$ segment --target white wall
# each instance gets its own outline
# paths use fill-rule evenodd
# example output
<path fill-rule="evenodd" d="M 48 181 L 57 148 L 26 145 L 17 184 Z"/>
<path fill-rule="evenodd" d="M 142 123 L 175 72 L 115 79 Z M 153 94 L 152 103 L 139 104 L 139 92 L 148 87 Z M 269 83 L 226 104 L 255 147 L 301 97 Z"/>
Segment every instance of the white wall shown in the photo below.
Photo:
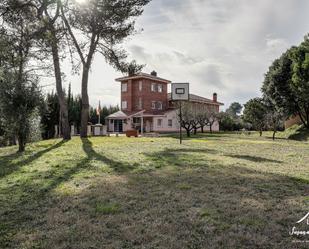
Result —
<path fill-rule="evenodd" d="M 165 116 L 159 117 L 154 117 L 153 122 L 153 127 L 154 131 L 159 132 L 174 132 L 179 130 L 179 124 L 176 111 L 169 111 L 171 112 L 167 112 Z M 172 121 L 172 127 L 169 127 L 168 124 L 168 120 L 171 119 Z M 160 126 L 158 126 L 158 119 L 161 119 L 162 121 L 162 125 Z"/>
<path fill-rule="evenodd" d="M 171 111 L 165 114 L 167 115 L 160 117 L 154 117 L 154 119 L 153 128 L 155 132 L 175 132 L 179 131 L 179 123 L 177 118 L 177 114 L 176 109 L 175 111 Z M 219 123 L 216 121 L 213 125 L 212 127 L 212 131 L 219 131 Z M 171 119 L 173 120 L 173 126 L 171 127 L 168 126 L 168 120 Z M 158 119 L 162 119 L 162 125 L 163 126 L 159 127 L 157 121 Z M 204 129 L 204 131 L 209 131 L 210 129 L 210 127 L 209 126 L 205 126 Z M 199 132 L 202 129 L 198 129 Z"/>

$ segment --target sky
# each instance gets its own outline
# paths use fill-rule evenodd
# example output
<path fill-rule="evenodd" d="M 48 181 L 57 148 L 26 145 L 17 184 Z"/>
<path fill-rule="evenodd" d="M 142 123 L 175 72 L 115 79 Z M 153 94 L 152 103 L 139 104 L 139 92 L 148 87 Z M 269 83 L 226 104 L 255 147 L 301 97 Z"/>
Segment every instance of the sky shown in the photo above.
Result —
<path fill-rule="evenodd" d="M 149 73 L 154 70 L 162 77 L 175 82 L 190 82 L 190 92 L 204 97 L 211 98 L 213 93 L 217 92 L 219 101 L 225 103 L 224 110 L 234 101 L 244 103 L 254 97 L 260 96 L 260 90 L 264 76 L 271 63 L 287 49 L 293 45 L 298 45 L 302 41 L 305 34 L 309 32 L 309 0 L 157 0 L 153 0 L 145 8 L 144 14 L 137 19 L 136 28 L 142 32 L 125 41 L 123 45 L 130 55 L 130 59 L 135 59 L 139 64 L 147 64 L 143 71 Z M 115 105 L 120 103 L 120 85 L 114 79 L 123 75 L 104 62 L 103 56 L 98 53 L 94 60 L 89 81 L 89 91 L 90 103 L 95 107 L 100 100 L 103 105 Z M 64 63 L 64 71 L 66 75 L 65 86 L 71 83 L 74 94 L 80 93 L 80 75 L 70 76 L 70 65 Z"/>

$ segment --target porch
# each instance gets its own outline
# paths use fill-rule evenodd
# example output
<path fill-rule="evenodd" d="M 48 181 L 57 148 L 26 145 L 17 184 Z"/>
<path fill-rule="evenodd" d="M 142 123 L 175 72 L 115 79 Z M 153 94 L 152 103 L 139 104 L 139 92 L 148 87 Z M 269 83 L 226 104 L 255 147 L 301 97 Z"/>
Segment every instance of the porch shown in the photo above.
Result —
<path fill-rule="evenodd" d="M 106 118 L 107 122 L 107 132 L 110 133 L 117 133 L 119 134 L 124 133 L 129 130 L 135 129 L 135 130 L 139 131 L 140 134 L 152 132 L 154 131 L 153 126 L 154 128 L 153 122 L 154 124 L 153 117 L 149 116 L 144 116 L 144 111 L 142 111 L 135 113 L 129 115 L 121 111 L 118 112 L 110 115 Z"/>

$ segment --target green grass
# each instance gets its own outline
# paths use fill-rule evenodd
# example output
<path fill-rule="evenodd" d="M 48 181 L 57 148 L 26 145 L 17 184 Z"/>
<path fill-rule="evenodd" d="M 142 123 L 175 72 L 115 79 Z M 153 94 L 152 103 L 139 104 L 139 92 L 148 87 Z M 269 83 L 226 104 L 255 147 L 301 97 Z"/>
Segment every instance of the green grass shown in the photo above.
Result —
<path fill-rule="evenodd" d="M 0 148 L 0 248 L 75 248 L 220 248 L 309 248 L 307 243 L 292 244 L 292 239 L 303 239 L 289 236 L 289 232 L 296 222 L 309 211 L 309 143 L 282 139 L 272 141 L 268 136 L 260 138 L 256 133 L 250 135 L 238 134 L 204 134 L 185 139 L 182 146 L 175 137 L 142 138 L 108 137 L 83 139 L 75 138 L 68 142 L 53 140 L 30 144 L 24 154 L 15 153 L 16 147 Z"/>
<path fill-rule="evenodd" d="M 96 213 L 103 214 L 114 214 L 118 212 L 120 208 L 120 205 L 117 203 L 97 203 L 95 209 Z"/>

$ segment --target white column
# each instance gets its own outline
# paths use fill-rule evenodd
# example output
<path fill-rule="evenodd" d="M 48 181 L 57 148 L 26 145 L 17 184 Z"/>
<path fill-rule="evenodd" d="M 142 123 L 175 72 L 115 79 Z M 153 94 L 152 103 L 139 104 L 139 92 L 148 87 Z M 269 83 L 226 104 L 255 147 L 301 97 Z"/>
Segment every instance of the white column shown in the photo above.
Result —
<path fill-rule="evenodd" d="M 92 135 L 91 132 L 91 125 L 88 125 L 87 128 L 87 136 L 91 136 Z"/>
<path fill-rule="evenodd" d="M 71 136 L 74 136 L 75 134 L 75 129 L 74 125 L 71 125 Z"/>
<path fill-rule="evenodd" d="M 143 120 L 143 112 L 141 115 L 141 136 L 143 136 L 144 123 Z"/>

